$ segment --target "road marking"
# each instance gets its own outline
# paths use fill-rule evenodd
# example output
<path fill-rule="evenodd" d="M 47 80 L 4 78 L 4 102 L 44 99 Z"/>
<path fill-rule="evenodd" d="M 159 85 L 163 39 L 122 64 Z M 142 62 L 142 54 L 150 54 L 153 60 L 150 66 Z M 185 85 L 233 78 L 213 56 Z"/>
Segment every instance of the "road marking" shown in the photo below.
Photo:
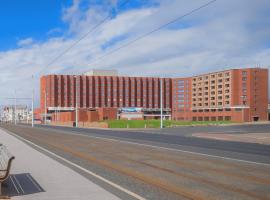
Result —
<path fill-rule="evenodd" d="M 48 150 L 30 141 L 24 138 L 9 131 L 8 132 L 8 133 L 14 136 L 27 143 L 32 145 L 41 150 L 63 161 L 85 172 L 93 176 L 98 179 L 99 179 L 108 184 L 114 187 L 131 196 L 139 200 L 146 200 L 146 199 L 137 194 L 134 193 L 126 189 L 121 186 L 110 181 L 91 171 L 84 168 L 66 159 Z M 6 130 L 3 131 L 7 132 Z"/>
<path fill-rule="evenodd" d="M 229 160 L 247 163 L 252 164 L 262 165 L 270 167 L 270 164 L 257 162 L 233 158 L 220 156 L 203 153 L 201 153 L 190 151 L 184 150 L 158 146 L 146 144 L 137 143 L 137 142 L 124 141 L 123 138 L 112 136 L 111 137 L 115 138 L 115 139 L 98 136 L 96 136 L 88 135 L 73 131 L 68 131 L 67 129 L 67 132 L 63 133 L 63 130 L 59 129 L 61 130 L 52 129 L 55 131 L 59 132 L 63 134 L 79 135 L 87 137 L 90 137 L 98 139 L 102 139 L 112 141 L 125 143 L 142 146 L 160 149 L 168 150 L 172 151 L 176 151 L 186 153 L 203 156 L 217 158 L 225 160 Z M 42 129 L 44 129 L 48 130 L 50 128 L 43 128 L 42 126 Z M 176 145 L 179 146 L 184 146 L 182 145 Z M 170 144 L 168 143 L 163 143 L 166 144 Z"/>

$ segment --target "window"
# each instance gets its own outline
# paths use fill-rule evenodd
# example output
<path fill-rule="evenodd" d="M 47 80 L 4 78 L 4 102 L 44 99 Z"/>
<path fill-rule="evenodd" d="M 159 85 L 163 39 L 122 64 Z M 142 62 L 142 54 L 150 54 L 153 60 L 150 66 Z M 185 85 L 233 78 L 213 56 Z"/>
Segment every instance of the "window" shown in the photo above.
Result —
<path fill-rule="evenodd" d="M 180 80 L 179 79 L 178 84 L 183 84 L 184 82 L 184 80 Z"/>
<path fill-rule="evenodd" d="M 225 116 L 225 121 L 230 121 L 231 120 L 231 116 Z"/>
<path fill-rule="evenodd" d="M 184 96 L 184 94 L 178 94 L 178 98 L 183 98 Z"/>
<path fill-rule="evenodd" d="M 242 71 L 242 76 L 246 76 L 247 75 L 247 71 Z"/>

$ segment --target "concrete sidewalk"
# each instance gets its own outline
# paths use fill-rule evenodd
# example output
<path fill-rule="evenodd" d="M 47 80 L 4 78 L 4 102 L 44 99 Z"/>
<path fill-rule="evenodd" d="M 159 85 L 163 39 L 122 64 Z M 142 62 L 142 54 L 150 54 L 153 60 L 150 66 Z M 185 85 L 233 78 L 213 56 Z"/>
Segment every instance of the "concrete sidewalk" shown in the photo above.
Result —
<path fill-rule="evenodd" d="M 93 183 L 79 174 L 49 157 L 39 152 L 13 136 L 0 129 L 0 143 L 6 145 L 8 149 L 15 157 L 12 167 L 11 174 L 17 174 L 12 178 L 12 182 L 17 182 L 21 176 L 25 174 L 31 177 L 29 182 L 33 182 L 39 192 L 18 196 L 13 196 L 12 199 L 19 200 L 75 200 L 94 200 L 94 199 L 111 200 L 120 199 L 99 186 Z M 19 186 L 16 190 L 20 190 Z"/>

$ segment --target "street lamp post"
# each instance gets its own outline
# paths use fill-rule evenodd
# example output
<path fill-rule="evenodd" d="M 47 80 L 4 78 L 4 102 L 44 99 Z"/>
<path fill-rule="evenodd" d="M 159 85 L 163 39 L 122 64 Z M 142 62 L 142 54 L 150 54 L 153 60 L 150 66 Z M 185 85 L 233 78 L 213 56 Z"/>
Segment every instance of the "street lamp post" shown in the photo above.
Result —
<path fill-rule="evenodd" d="M 161 77 L 160 82 L 160 127 L 162 130 L 163 126 L 163 80 Z"/>
<path fill-rule="evenodd" d="M 16 91 L 15 89 L 15 99 L 14 112 L 14 122 L 16 126 L 17 122 L 17 115 L 16 117 L 17 113 L 17 107 L 16 103 L 17 105 Z"/>
<path fill-rule="evenodd" d="M 44 115 L 45 121 L 44 119 L 45 126 L 47 123 L 47 92 L 45 88 L 45 94 L 44 107 L 45 107 L 44 110 Z"/>
<path fill-rule="evenodd" d="M 77 85 L 78 80 L 78 76 L 75 76 L 75 95 L 76 95 L 75 99 L 76 103 L 75 104 L 76 107 L 75 110 L 76 108 L 75 113 L 75 126 L 78 127 L 78 83 Z"/>
<path fill-rule="evenodd" d="M 32 96 L 32 122 L 31 126 L 34 127 L 34 85 L 33 83 Z M 34 83 L 34 77 L 32 74 L 32 79 Z"/>

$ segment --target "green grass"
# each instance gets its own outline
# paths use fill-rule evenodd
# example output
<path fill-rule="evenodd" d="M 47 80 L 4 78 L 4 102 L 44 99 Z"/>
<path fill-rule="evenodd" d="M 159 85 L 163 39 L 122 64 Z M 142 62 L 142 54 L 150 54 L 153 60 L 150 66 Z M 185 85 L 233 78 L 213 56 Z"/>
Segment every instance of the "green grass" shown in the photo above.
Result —
<path fill-rule="evenodd" d="M 160 120 L 108 120 L 107 122 L 109 126 L 109 128 L 146 128 L 159 128 L 160 126 Z M 184 126 L 193 125 L 211 125 L 226 124 L 230 124 L 233 122 L 229 121 L 178 121 L 168 120 L 164 120 L 164 127 Z"/>

